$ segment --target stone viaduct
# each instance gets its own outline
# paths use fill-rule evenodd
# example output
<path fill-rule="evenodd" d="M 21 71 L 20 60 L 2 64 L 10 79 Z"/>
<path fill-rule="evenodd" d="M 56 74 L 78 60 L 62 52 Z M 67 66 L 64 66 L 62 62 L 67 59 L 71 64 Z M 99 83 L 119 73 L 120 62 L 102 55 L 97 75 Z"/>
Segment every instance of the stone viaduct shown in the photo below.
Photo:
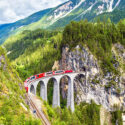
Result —
<path fill-rule="evenodd" d="M 70 107 L 73 112 L 74 110 L 74 87 L 73 83 L 74 85 L 74 80 L 76 76 L 80 75 L 84 75 L 85 77 L 85 73 L 82 72 L 78 73 L 71 73 L 56 75 L 45 77 L 38 79 L 35 80 L 31 82 L 28 86 L 29 90 L 28 92 L 29 94 L 31 93 L 36 95 L 37 87 L 40 82 L 40 96 L 43 100 L 47 101 L 47 86 L 50 79 L 53 79 L 54 84 L 53 91 L 53 101 L 52 103 L 53 107 L 57 107 L 58 105 L 60 108 L 60 81 L 63 77 L 67 76 L 68 80 L 68 88 L 67 103 L 67 108 Z"/>

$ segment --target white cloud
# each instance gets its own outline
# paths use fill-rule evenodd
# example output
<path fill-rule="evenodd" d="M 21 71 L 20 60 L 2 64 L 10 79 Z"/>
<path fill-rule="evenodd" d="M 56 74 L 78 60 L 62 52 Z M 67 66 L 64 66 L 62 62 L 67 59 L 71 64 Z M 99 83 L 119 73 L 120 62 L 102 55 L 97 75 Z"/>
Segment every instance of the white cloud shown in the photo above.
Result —
<path fill-rule="evenodd" d="M 51 1 L 43 0 L 0 0 L 0 24 L 8 23 L 13 22 L 26 17 L 32 14 L 33 13 L 38 11 L 41 10 L 52 7 L 56 6 L 68 0 L 49 0 Z"/>

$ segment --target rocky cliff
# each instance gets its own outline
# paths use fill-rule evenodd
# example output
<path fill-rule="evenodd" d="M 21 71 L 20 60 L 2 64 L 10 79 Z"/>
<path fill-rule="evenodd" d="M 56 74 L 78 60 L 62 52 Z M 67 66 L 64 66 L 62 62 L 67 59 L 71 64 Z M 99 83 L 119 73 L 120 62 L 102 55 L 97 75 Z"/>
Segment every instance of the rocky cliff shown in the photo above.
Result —
<path fill-rule="evenodd" d="M 125 82 L 125 48 L 119 44 L 115 44 L 112 48 L 113 57 L 116 60 L 114 64 L 113 64 L 116 69 L 117 69 L 119 73 L 117 75 L 112 72 L 108 72 L 104 73 L 100 66 L 100 63 L 89 50 L 87 47 L 83 47 L 77 46 L 74 50 L 70 51 L 68 47 L 63 48 L 62 51 L 62 58 L 59 62 L 60 69 L 63 69 L 61 68 L 62 66 L 64 70 L 67 69 L 72 69 L 72 70 L 80 72 L 80 71 L 85 72 L 86 75 L 84 76 L 80 75 L 76 77 L 74 84 L 75 94 L 75 100 L 78 104 L 83 101 L 88 102 L 88 103 L 92 100 L 94 100 L 97 104 L 102 105 L 107 109 L 110 111 L 114 109 L 112 108 L 116 105 L 122 107 L 124 107 L 125 103 L 125 97 L 124 99 L 125 90 L 124 92 Z M 62 84 L 62 87 L 64 87 L 64 84 Z M 56 64 L 57 66 L 57 61 Z"/>

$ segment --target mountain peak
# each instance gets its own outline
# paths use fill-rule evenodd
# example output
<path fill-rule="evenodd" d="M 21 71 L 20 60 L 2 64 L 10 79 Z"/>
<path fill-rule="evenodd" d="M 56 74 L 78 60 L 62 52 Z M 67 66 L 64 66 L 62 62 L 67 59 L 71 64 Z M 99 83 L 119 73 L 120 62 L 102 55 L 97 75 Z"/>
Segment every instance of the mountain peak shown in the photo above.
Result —
<path fill-rule="evenodd" d="M 69 0 L 66 2 L 61 4 L 54 8 L 48 9 L 47 11 L 43 11 L 30 16 L 30 17 L 23 19 L 25 20 L 14 22 L 16 23 L 4 25 L 0 25 L 0 42 L 2 43 L 6 38 L 12 34 L 18 33 L 25 30 L 34 30 L 38 28 L 47 29 L 55 29 L 61 27 L 63 27 L 71 21 L 79 21 L 84 19 L 88 19 L 88 21 L 94 21 L 98 18 L 102 20 L 104 19 L 104 15 L 107 19 L 108 18 L 112 19 L 110 20 L 116 23 L 117 22 L 121 19 L 125 18 L 125 0 Z"/>

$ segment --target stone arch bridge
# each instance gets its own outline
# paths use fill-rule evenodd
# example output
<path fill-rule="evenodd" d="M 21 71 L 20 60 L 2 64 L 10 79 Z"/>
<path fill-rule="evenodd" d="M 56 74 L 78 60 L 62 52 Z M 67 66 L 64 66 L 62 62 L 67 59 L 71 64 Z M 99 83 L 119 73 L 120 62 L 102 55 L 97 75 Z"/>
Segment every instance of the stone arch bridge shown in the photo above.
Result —
<path fill-rule="evenodd" d="M 84 72 L 78 72 L 80 73 L 72 72 L 74 73 L 69 73 L 57 75 L 50 76 L 46 77 L 41 77 L 43 78 L 33 80 L 28 86 L 29 90 L 28 92 L 29 94 L 31 93 L 36 95 L 37 87 L 40 82 L 40 96 L 43 100 L 47 101 L 47 86 L 50 79 L 53 79 L 54 83 L 53 92 L 53 101 L 52 103 L 53 107 L 57 107 L 58 105 L 60 108 L 60 82 L 63 77 L 67 76 L 68 80 L 68 89 L 67 104 L 67 108 L 70 107 L 73 112 L 74 110 L 74 87 L 73 83 L 74 85 L 74 80 L 76 76 L 81 75 L 82 75 L 86 76 Z"/>

